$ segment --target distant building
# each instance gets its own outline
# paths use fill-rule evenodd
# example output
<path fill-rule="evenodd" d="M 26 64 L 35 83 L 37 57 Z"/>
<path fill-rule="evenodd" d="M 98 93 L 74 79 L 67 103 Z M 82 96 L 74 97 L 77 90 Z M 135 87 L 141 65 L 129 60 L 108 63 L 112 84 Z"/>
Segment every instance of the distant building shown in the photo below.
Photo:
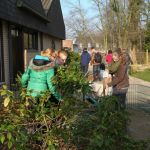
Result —
<path fill-rule="evenodd" d="M 65 27 L 60 4 L 60 0 L 1 0 L 0 3 L 0 84 L 5 83 L 9 84 L 14 83 L 16 75 L 19 72 L 23 73 L 25 66 L 27 62 L 32 57 L 41 50 L 51 47 L 55 49 L 60 49 L 62 46 L 62 42 L 65 38 Z"/>
<path fill-rule="evenodd" d="M 65 39 L 67 40 L 63 40 L 63 47 L 65 48 L 69 48 L 72 52 L 73 50 L 73 40 L 69 39 Z"/>

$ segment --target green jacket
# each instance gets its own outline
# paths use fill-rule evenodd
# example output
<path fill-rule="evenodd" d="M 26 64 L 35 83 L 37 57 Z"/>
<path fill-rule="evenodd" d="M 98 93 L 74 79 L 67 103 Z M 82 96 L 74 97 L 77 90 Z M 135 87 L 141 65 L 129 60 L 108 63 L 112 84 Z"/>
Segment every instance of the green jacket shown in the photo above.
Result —
<path fill-rule="evenodd" d="M 57 91 L 56 91 L 55 87 L 52 83 L 52 78 L 54 75 L 54 69 L 51 62 L 47 64 L 44 64 L 40 62 L 40 64 L 36 65 L 33 62 L 33 60 L 31 60 L 30 64 L 26 71 L 23 75 L 21 81 L 23 87 L 27 87 L 27 90 L 32 92 L 29 92 L 27 93 L 33 97 L 39 97 L 43 94 L 42 93 L 47 91 L 48 90 L 53 94 L 58 101 L 62 100 L 61 99 L 61 96 L 59 92 Z"/>

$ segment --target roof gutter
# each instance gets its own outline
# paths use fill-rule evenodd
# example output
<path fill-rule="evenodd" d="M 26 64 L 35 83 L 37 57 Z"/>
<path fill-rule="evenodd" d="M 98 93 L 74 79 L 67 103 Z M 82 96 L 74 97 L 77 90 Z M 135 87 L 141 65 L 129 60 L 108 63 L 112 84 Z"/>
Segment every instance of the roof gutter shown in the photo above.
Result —
<path fill-rule="evenodd" d="M 31 12 L 36 15 L 36 16 L 40 18 L 46 22 L 49 23 L 50 21 L 47 17 L 41 14 L 37 11 L 35 10 L 31 7 L 21 0 L 17 0 L 17 7 L 26 9 L 27 10 Z"/>

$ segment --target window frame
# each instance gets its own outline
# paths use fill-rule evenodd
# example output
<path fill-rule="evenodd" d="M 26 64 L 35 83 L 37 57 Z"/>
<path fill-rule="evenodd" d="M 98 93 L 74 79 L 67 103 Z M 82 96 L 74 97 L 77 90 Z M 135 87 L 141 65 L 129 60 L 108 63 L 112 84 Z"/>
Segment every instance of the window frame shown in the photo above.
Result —
<path fill-rule="evenodd" d="M 28 49 L 28 50 L 32 49 L 33 51 L 33 49 L 38 50 L 38 33 L 36 32 L 23 32 L 23 45 L 24 49 Z M 24 40 L 25 37 L 25 34 L 27 34 L 27 46 L 25 46 L 25 40 L 24 42 L 25 38 Z"/>
<path fill-rule="evenodd" d="M 52 49 L 54 49 L 55 51 L 56 47 L 56 44 L 54 39 L 51 40 L 51 45 Z"/>

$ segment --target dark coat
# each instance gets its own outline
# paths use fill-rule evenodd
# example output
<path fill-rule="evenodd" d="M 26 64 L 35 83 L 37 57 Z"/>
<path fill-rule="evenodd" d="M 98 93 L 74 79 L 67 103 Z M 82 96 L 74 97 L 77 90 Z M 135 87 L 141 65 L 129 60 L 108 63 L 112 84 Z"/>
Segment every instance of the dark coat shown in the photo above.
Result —
<path fill-rule="evenodd" d="M 91 59 L 91 58 L 90 54 L 86 51 L 83 51 L 81 57 L 81 66 L 87 66 L 89 63 Z"/>

